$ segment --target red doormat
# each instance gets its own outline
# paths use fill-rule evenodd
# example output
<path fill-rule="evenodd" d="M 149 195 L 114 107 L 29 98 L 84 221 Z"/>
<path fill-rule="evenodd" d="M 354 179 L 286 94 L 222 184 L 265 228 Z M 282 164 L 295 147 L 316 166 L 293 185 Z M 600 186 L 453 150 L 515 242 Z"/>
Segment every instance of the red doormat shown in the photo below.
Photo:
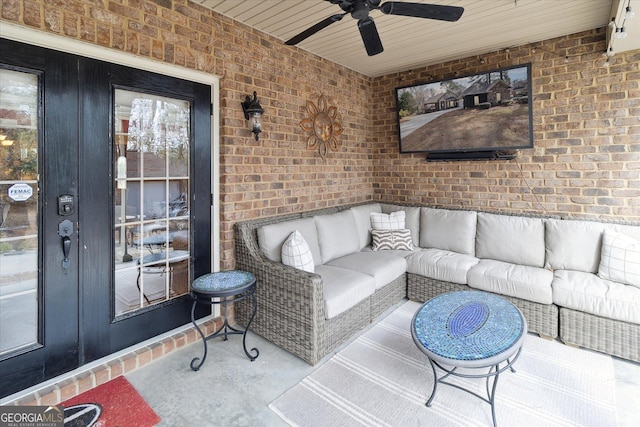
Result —
<path fill-rule="evenodd" d="M 120 376 L 108 382 L 65 401 L 60 404 L 64 407 L 65 427 L 150 427 L 159 423 L 160 418 L 124 376 Z"/>

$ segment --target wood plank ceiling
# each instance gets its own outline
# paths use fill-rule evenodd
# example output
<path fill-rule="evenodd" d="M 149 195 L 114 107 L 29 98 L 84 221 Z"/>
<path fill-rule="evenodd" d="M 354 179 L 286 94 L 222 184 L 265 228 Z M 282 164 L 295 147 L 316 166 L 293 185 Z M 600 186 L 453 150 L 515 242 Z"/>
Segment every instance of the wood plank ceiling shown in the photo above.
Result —
<path fill-rule="evenodd" d="M 378 10 L 371 11 L 370 15 L 376 23 L 385 51 L 372 57 L 367 56 L 357 26 L 357 21 L 348 15 L 300 43 L 297 47 L 372 77 L 379 76 L 455 59 L 484 54 L 518 45 L 530 44 L 557 37 L 605 26 L 615 14 L 618 0 L 412 0 L 413 2 L 439 4 L 464 7 L 465 11 L 460 20 L 454 23 L 427 19 L 386 15 Z M 339 6 L 323 0 L 190 0 L 284 41 L 325 18 L 342 12 Z M 564 57 L 564 51 L 554 52 Z"/>

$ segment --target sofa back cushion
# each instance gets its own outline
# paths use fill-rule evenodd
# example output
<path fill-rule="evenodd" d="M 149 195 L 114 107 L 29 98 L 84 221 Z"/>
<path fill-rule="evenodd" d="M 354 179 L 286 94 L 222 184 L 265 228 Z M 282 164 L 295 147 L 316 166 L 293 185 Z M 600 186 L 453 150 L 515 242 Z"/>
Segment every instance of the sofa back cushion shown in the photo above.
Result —
<path fill-rule="evenodd" d="M 370 212 L 381 212 L 381 206 L 377 203 L 373 203 L 371 204 L 361 205 L 350 208 L 350 210 L 353 214 L 356 226 L 356 230 L 358 235 L 360 249 L 361 249 L 371 244 L 371 229 Z"/>
<path fill-rule="evenodd" d="M 350 210 L 346 210 L 339 212 L 330 214 L 320 215 L 314 217 L 318 234 L 318 240 L 322 262 L 323 264 L 333 259 L 356 252 L 360 251 L 360 242 L 354 217 Z"/>
<path fill-rule="evenodd" d="M 475 248 L 477 213 L 474 211 L 461 211 L 423 207 L 421 208 L 420 223 L 420 247 L 427 248 L 433 248 L 452 251 L 462 254 L 475 256 Z"/>
<path fill-rule="evenodd" d="M 259 228 L 257 232 L 259 246 L 266 257 L 275 262 L 282 262 L 281 251 L 285 240 L 297 229 L 309 246 L 315 265 L 321 264 L 321 257 L 316 226 L 315 222 L 313 218 L 303 218 L 266 225 Z"/>
<path fill-rule="evenodd" d="M 593 273 L 597 273 L 600 261 L 603 231 L 609 226 L 603 223 L 589 221 L 571 220 L 547 219 L 545 223 L 546 261 L 545 267 L 555 270 L 563 269 Z"/>
<path fill-rule="evenodd" d="M 533 218 L 485 213 L 479 212 L 477 216 L 476 249 L 476 257 L 536 267 L 543 267 L 545 262 L 545 228 L 543 220 L 539 218 Z"/>
<path fill-rule="evenodd" d="M 410 230 L 412 239 L 413 246 L 419 246 L 420 220 L 420 207 L 403 206 L 399 205 L 387 204 L 381 204 L 382 212 L 388 214 L 399 211 L 405 211 L 405 228 Z"/>

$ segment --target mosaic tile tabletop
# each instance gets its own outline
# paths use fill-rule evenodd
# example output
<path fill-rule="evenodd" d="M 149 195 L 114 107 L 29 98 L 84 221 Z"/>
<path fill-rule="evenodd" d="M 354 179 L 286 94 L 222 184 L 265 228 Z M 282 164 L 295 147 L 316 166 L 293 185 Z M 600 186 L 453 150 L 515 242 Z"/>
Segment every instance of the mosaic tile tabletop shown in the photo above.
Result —
<path fill-rule="evenodd" d="M 497 355 L 509 349 L 522 337 L 526 323 L 517 307 L 502 297 L 490 293 L 475 291 L 462 291 L 442 294 L 426 302 L 415 315 L 413 325 L 414 340 L 425 349 L 444 358 L 463 361 L 483 360 Z"/>
<path fill-rule="evenodd" d="M 206 274 L 195 279 L 192 285 L 192 290 L 196 292 L 209 293 L 224 292 L 231 291 L 245 287 L 255 282 L 255 277 L 252 273 L 238 270 L 226 271 Z"/>

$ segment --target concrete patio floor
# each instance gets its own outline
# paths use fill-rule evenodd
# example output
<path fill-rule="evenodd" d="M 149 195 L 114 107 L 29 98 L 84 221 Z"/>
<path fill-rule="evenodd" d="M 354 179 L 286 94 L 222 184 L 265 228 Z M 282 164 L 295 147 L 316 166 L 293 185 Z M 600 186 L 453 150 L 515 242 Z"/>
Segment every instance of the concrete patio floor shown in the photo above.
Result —
<path fill-rule="evenodd" d="M 215 339 L 208 342 L 209 348 L 207 359 L 198 373 L 193 371 L 189 367 L 192 357 L 202 357 L 203 346 L 200 340 L 126 375 L 129 380 L 161 418 L 160 426 L 284 426 L 288 425 L 267 407 L 269 403 L 320 366 L 322 362 L 314 367 L 256 335 L 250 332 L 247 337 L 247 348 L 257 347 L 261 353 L 253 363 L 247 358 L 242 349 L 242 337 L 230 336 L 228 341 Z M 614 358 L 616 384 L 618 427 L 634 427 L 640 425 L 640 364 Z"/>

